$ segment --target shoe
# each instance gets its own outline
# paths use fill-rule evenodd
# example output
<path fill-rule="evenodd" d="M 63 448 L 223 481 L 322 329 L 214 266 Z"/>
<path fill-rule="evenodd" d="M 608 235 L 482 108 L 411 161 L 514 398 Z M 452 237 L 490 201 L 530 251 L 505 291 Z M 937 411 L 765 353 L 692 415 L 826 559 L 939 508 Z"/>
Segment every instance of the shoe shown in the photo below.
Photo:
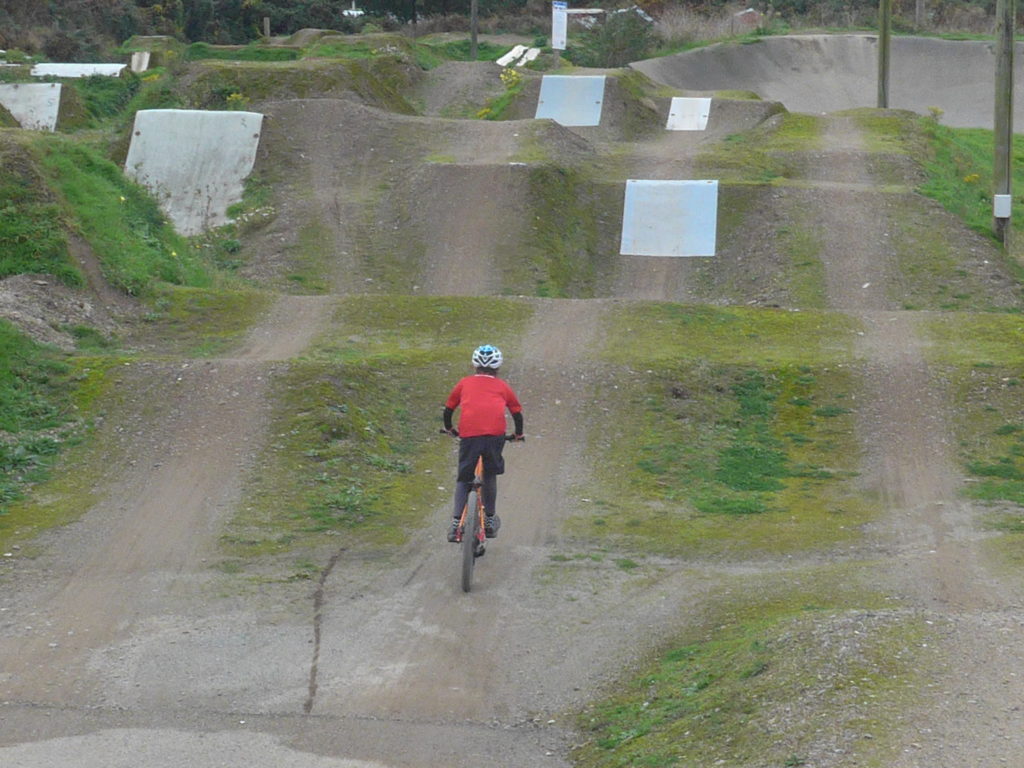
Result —
<path fill-rule="evenodd" d="M 500 528 L 501 523 L 500 518 L 495 514 L 490 515 L 485 515 L 485 534 L 486 538 L 495 538 Z"/>
<path fill-rule="evenodd" d="M 459 527 L 458 520 L 452 520 L 451 524 L 448 530 L 447 537 L 447 541 L 453 543 L 458 543 L 461 539 L 461 532 Z"/>

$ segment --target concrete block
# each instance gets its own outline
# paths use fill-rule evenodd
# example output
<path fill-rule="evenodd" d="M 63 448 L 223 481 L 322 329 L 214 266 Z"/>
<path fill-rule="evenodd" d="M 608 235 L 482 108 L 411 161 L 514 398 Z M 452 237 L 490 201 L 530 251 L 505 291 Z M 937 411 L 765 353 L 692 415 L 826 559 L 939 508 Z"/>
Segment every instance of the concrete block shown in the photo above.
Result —
<path fill-rule="evenodd" d="M 149 69 L 151 57 L 151 52 L 147 51 L 142 51 L 138 52 L 134 52 L 131 59 L 130 68 L 133 73 L 140 73 Z"/>
<path fill-rule="evenodd" d="M 74 78 L 87 77 L 95 75 L 118 76 L 128 66 L 125 64 L 85 63 L 41 63 L 33 66 L 30 74 L 37 77 L 50 76 L 64 78 Z"/>
<path fill-rule="evenodd" d="M 227 208 L 241 200 L 244 180 L 253 168 L 264 115 L 252 112 L 179 110 L 144 110 L 137 113 L 125 167 L 126 174 L 151 191 L 158 200 L 178 232 L 189 236 L 228 223 Z"/>
<path fill-rule="evenodd" d="M 506 67 L 521 57 L 527 50 L 526 46 L 520 45 L 516 45 L 514 48 L 495 61 L 499 66 Z"/>
<path fill-rule="evenodd" d="M 694 98 L 672 97 L 666 128 L 667 130 L 682 131 L 701 131 L 706 129 L 711 106 L 711 98 L 702 97 Z"/>
<path fill-rule="evenodd" d="M 60 83 L 19 83 L 0 85 L 0 102 L 23 128 L 31 130 L 54 131 L 56 127 L 62 87 Z"/>

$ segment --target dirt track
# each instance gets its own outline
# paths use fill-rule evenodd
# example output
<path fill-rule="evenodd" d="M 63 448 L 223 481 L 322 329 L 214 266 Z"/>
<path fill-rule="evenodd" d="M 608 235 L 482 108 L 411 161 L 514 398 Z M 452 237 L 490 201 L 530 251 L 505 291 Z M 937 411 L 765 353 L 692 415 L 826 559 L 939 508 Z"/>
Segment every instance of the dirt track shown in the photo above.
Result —
<path fill-rule="evenodd" d="M 231 597 L 218 596 L 207 562 L 224 519 L 238 502 L 240 483 L 267 434 L 267 378 L 275 364 L 297 357 L 324 324 L 334 299 L 284 296 L 235 353 L 219 360 L 155 363 L 123 374 L 137 417 L 129 434 L 110 437 L 129 464 L 111 468 L 96 492 L 101 499 L 79 523 L 45 537 L 34 560 L 18 559 L 0 603 L 0 764 L 27 768 L 244 764 L 251 766 L 566 766 L 573 732 L 558 719 L 694 610 L 716 575 L 675 567 L 647 592 L 624 592 L 626 577 L 612 569 L 596 570 L 569 587 L 580 599 L 567 600 L 537 577 L 558 546 L 558 521 L 579 503 L 569 490 L 595 470 L 582 452 L 582 415 L 590 403 L 591 351 L 608 300 L 537 300 L 534 320 L 517 344 L 523 353 L 508 369 L 527 407 L 528 443 L 511 447 L 501 498 L 515 500 L 515 510 L 480 570 L 477 592 L 460 595 L 450 552 L 439 540 L 448 509 L 441 508 L 394 561 L 368 562 L 339 556 L 325 567 L 318 589 L 284 588 Z M 862 320 L 864 331 L 858 350 L 870 403 L 858 424 L 867 450 L 863 483 L 882 497 L 887 515 L 871 534 L 873 547 L 893 554 L 880 577 L 942 626 L 955 664 L 934 680 L 920 718 L 902 738 L 901 766 L 1002 766 L 1024 753 L 1024 655 L 1012 641 L 1022 626 L 1016 596 L 992 581 L 977 557 L 971 507 L 959 499 L 943 390 L 924 362 L 914 313 L 901 312 L 888 293 L 884 221 L 854 126 L 835 118 L 812 176 L 843 195 L 820 209 L 832 238 L 825 247 L 828 306 Z M 265 251 L 281 253 L 296 237 L 305 204 L 327 212 L 338 257 L 332 276 L 336 294 L 367 290 L 365 267 L 354 257 L 361 243 L 344 190 L 411 178 L 411 186 L 452 185 L 463 204 L 516 181 L 506 159 L 518 137 L 516 124 L 458 129 L 452 121 L 395 118 L 396 133 L 425 140 L 389 145 L 376 133 L 392 118 L 341 102 L 267 105 L 273 130 L 288 132 L 298 147 L 323 152 L 280 159 L 313 193 L 281 213 Z M 446 216 L 440 200 L 412 229 L 424 242 L 424 272 L 410 292 L 486 294 L 517 194 L 493 195 L 483 216 L 452 233 L 429 231 L 428 220 Z M 691 261 L 619 259 L 613 298 L 691 300 Z M 629 161 L 633 175 L 682 171 L 695 140 L 672 135 L 638 147 Z M 463 147 L 474 140 L 474 159 L 410 174 L 426 147 Z M 274 281 L 281 266 L 268 257 L 252 275 Z M 326 141 L 341 118 L 355 146 Z M 394 163 L 366 162 L 371 146 Z M 853 765 L 823 754 L 815 766 Z"/>

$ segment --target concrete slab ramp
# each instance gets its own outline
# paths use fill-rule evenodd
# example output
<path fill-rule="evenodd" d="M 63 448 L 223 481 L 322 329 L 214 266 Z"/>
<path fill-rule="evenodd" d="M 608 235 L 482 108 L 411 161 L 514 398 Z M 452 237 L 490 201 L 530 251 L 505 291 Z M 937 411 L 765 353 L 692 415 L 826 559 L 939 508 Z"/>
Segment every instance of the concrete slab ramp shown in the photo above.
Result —
<path fill-rule="evenodd" d="M 789 111 L 821 113 L 877 105 L 877 37 L 873 35 L 809 35 L 768 38 L 750 44 L 724 43 L 667 57 L 638 62 L 629 65 L 657 82 L 687 91 L 748 90 L 768 100 L 780 101 Z M 995 64 L 993 43 L 985 41 L 947 41 L 934 38 L 893 38 L 890 77 L 890 107 L 926 114 L 932 106 L 943 110 L 942 123 L 955 127 L 992 127 Z M 1016 46 L 1016 82 L 1024 82 L 1024 47 Z M 1015 104 L 1015 125 L 1024 126 L 1024 99 Z"/>
<path fill-rule="evenodd" d="M 0 85 L 0 102 L 18 122 L 22 128 L 31 130 L 54 131 L 57 124 L 62 86 L 58 83 L 17 83 Z"/>
<path fill-rule="evenodd" d="M 258 113 L 234 111 L 144 110 L 137 113 L 125 167 L 126 174 L 152 192 L 180 234 L 191 236 L 228 222 L 227 208 L 241 200 L 244 181 L 253 168 L 260 136 L 263 116 Z"/>
<path fill-rule="evenodd" d="M 106 63 L 40 63 L 33 66 L 31 76 L 42 77 L 48 76 L 64 78 L 79 78 L 97 75 L 106 76 L 119 76 L 126 68 L 128 64 Z"/>

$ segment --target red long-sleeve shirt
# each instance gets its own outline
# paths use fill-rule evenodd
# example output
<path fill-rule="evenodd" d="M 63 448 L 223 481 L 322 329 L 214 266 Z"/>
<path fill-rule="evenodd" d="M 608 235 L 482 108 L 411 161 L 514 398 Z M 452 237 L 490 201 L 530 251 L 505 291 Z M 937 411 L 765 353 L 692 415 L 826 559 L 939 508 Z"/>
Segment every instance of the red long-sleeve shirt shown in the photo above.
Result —
<path fill-rule="evenodd" d="M 486 374 L 475 374 L 461 379 L 454 387 L 445 404 L 450 409 L 460 408 L 458 428 L 461 437 L 471 437 L 485 435 L 504 435 L 506 428 L 505 410 L 513 414 L 522 412 L 522 407 L 517 397 L 509 385 L 498 377 Z"/>

